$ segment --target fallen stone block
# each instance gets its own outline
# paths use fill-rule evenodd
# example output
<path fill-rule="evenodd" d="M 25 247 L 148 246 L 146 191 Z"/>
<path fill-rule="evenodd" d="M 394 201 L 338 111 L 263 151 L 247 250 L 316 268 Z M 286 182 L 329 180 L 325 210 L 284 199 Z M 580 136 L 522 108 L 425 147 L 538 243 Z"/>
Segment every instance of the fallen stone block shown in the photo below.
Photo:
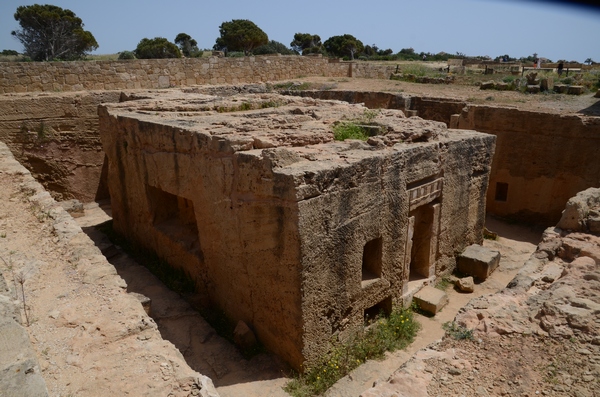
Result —
<path fill-rule="evenodd" d="M 499 263 L 500 259 L 500 253 L 496 251 L 474 244 L 467 247 L 458 258 L 458 270 L 461 272 L 469 275 L 475 277 L 480 280 L 484 280 L 495 270 Z"/>
<path fill-rule="evenodd" d="M 457 280 L 455 284 L 458 290 L 462 292 L 471 293 L 474 291 L 474 281 L 473 277 L 470 276 L 468 277 L 457 279 Z"/>
<path fill-rule="evenodd" d="M 540 91 L 540 86 L 538 85 L 527 85 L 526 90 L 526 92 L 531 93 L 539 93 Z"/>
<path fill-rule="evenodd" d="M 495 87 L 495 82 L 493 81 L 489 81 L 485 82 L 482 82 L 480 85 L 480 89 L 484 90 L 489 89 L 494 89 Z"/>
<path fill-rule="evenodd" d="M 430 286 L 426 286 L 416 293 L 413 298 L 418 307 L 425 312 L 430 313 L 434 315 L 442 309 L 449 301 L 447 294 L 445 292 Z"/>
<path fill-rule="evenodd" d="M 572 95 L 579 95 L 583 94 L 584 90 L 584 87 L 582 86 L 569 86 L 567 90 L 567 94 Z"/>

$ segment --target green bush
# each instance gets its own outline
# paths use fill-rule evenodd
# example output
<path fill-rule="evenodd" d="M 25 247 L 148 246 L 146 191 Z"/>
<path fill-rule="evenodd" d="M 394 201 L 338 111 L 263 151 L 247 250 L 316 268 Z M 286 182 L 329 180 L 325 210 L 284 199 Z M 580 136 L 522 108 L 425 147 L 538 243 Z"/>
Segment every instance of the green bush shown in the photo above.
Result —
<path fill-rule="evenodd" d="M 181 58 L 181 53 L 178 47 L 173 43 L 169 42 L 166 38 L 157 37 L 153 39 L 143 38 L 138 44 L 134 53 L 138 59 L 150 59 L 173 58 Z"/>
<path fill-rule="evenodd" d="M 332 342 L 333 347 L 327 355 L 315 365 L 305 369 L 304 373 L 297 376 L 286 385 L 284 390 L 295 397 L 306 397 L 322 394 L 338 380 L 369 359 L 382 359 L 386 351 L 393 351 L 404 348 L 412 342 L 419 328 L 419 324 L 414 318 L 411 310 L 395 308 L 387 319 L 380 315 L 366 330 L 357 333 L 344 342 Z"/>
<path fill-rule="evenodd" d="M 121 53 L 120 51 L 118 58 L 119 60 L 123 60 L 136 59 L 134 52 L 130 51 L 122 51 Z"/>
<path fill-rule="evenodd" d="M 363 127 L 353 122 L 345 121 L 347 122 L 341 122 L 337 124 L 333 127 L 334 139 L 338 141 L 343 141 L 347 139 L 357 139 L 365 141 L 370 137 Z"/>

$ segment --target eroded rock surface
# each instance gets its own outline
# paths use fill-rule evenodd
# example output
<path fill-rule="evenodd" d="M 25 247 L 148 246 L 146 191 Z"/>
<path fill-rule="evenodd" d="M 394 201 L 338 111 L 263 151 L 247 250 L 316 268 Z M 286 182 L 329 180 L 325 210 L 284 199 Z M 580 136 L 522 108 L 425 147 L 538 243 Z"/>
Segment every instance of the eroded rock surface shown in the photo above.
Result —
<path fill-rule="evenodd" d="M 153 320 L 147 315 L 138 299 L 125 291 L 125 283 L 67 212 L 35 181 L 27 170 L 16 162 L 5 145 L 0 143 L 0 200 L 3 204 L 0 208 L 0 250 L 2 273 L 23 275 L 23 282 L 16 285 L 26 298 L 19 297 L 20 315 L 31 339 L 50 396 L 74 395 L 81 396 L 133 395 L 142 396 L 193 396 L 214 397 L 218 396 L 210 379 L 190 369 L 177 349 L 170 343 L 163 340 Z M 35 373 L 35 364 L 23 368 L 28 373 Z M 2 373 L 3 380 L 10 374 Z M 8 284 L 15 283 L 9 278 Z"/>

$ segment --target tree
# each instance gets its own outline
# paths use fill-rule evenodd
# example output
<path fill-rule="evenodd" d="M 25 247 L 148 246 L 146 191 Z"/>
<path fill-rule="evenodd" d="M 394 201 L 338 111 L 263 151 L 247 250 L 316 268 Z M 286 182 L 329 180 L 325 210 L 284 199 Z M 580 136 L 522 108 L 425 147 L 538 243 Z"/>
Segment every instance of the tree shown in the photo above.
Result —
<path fill-rule="evenodd" d="M 173 43 L 169 42 L 166 38 L 157 37 L 153 39 L 143 38 L 139 43 L 134 51 L 135 55 L 138 59 L 172 58 L 181 58 L 181 53 L 178 47 Z"/>
<path fill-rule="evenodd" d="M 15 20 L 19 22 L 22 29 L 10 32 L 24 45 L 25 53 L 34 61 L 67 60 L 81 59 L 85 54 L 98 48 L 98 44 L 92 33 L 83 29 L 84 23 L 70 10 L 51 5 L 40 5 L 36 4 L 29 6 L 19 6 L 14 16 Z"/>
<path fill-rule="evenodd" d="M 282 43 L 272 40 L 266 44 L 258 47 L 253 50 L 253 54 L 257 55 L 274 54 L 291 55 L 295 55 L 295 52 L 291 50 Z"/>
<path fill-rule="evenodd" d="M 293 50 L 300 54 L 304 55 L 312 53 L 322 53 L 322 44 L 321 39 L 319 35 L 312 35 L 308 33 L 296 33 L 294 36 L 294 39 L 290 44 Z"/>
<path fill-rule="evenodd" d="M 595 63 L 592 58 L 588 58 L 583 62 L 589 65 L 593 64 Z"/>
<path fill-rule="evenodd" d="M 203 52 L 199 50 L 197 45 L 197 41 L 195 40 L 189 35 L 185 33 L 179 33 L 176 37 L 174 42 L 178 45 L 183 55 L 187 57 L 197 57 L 201 56 Z"/>
<path fill-rule="evenodd" d="M 246 56 L 254 49 L 269 42 L 267 34 L 263 31 L 255 24 L 249 20 L 233 20 L 228 22 L 224 22 L 219 26 L 220 37 L 216 39 L 214 50 L 243 51 Z"/>
<path fill-rule="evenodd" d="M 325 49 L 329 54 L 340 57 L 349 56 L 350 60 L 354 59 L 354 55 L 363 52 L 364 47 L 362 42 L 351 35 L 346 34 L 341 36 L 333 36 L 326 40 L 323 45 Z"/>

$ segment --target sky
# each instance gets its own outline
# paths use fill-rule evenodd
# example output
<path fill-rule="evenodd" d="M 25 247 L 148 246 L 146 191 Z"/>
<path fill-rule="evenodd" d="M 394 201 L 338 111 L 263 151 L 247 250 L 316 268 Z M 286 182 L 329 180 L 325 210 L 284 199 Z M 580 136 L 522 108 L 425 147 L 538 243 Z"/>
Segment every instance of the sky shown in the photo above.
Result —
<path fill-rule="evenodd" d="M 9 49 L 23 52 L 22 44 L 12 36 L 10 32 L 20 28 L 13 16 L 18 6 L 37 4 L 50 4 L 71 10 L 83 20 L 85 29 L 93 34 L 100 46 L 94 54 L 112 54 L 126 50 L 134 50 L 141 38 L 165 37 L 173 42 L 178 33 L 187 33 L 195 39 L 201 49 L 211 49 L 219 35 L 219 24 L 235 19 L 249 19 L 266 32 L 270 39 L 289 45 L 296 32 L 318 34 L 323 41 L 334 35 L 352 34 L 366 45 L 376 45 L 381 49 L 391 48 L 395 53 L 405 48 L 412 48 L 417 52 L 464 54 L 468 56 L 489 56 L 493 58 L 506 54 L 518 58 L 537 54 L 553 61 L 562 60 L 582 62 L 590 58 L 600 63 L 600 8 L 589 6 L 574 6 L 566 2 L 519 0 L 306 0 L 299 1 L 279 0 L 168 0 L 50 0 L 44 1 L 0 0 L 0 50 Z"/>

